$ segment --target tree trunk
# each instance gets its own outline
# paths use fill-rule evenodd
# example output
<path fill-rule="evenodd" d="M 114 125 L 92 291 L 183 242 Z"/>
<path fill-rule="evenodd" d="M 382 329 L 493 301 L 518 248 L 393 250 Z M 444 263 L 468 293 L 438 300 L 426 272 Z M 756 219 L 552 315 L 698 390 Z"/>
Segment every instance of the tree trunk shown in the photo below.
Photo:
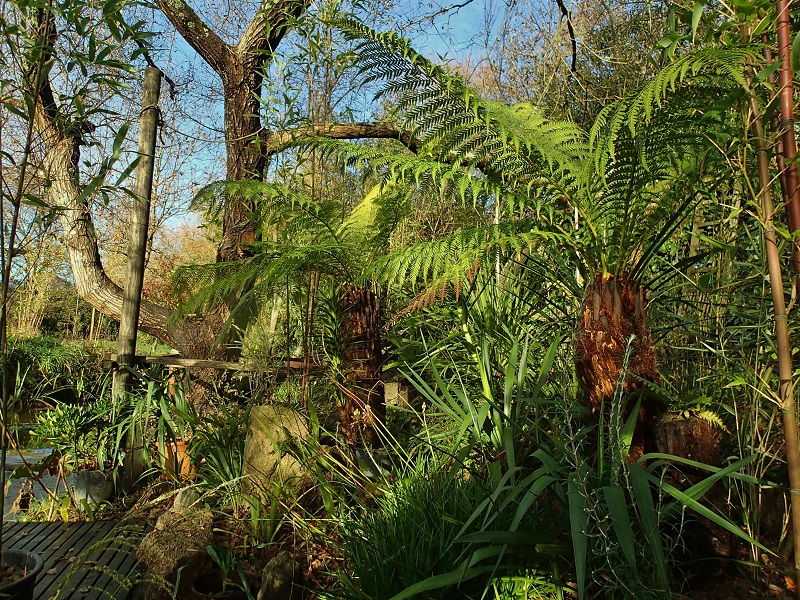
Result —
<path fill-rule="evenodd" d="M 242 63 L 234 63 L 230 75 L 223 77 L 224 91 L 224 120 L 226 136 L 226 179 L 233 181 L 253 180 L 258 181 L 262 179 L 266 162 L 265 155 L 258 142 L 261 125 L 259 115 L 262 77 L 256 69 L 247 69 Z M 255 228 L 251 218 L 253 207 L 252 201 L 236 197 L 226 199 L 223 217 L 223 236 L 218 249 L 217 260 L 222 261 L 238 260 L 246 256 L 247 246 L 255 242 Z"/>
<path fill-rule="evenodd" d="M 341 424 L 345 442 L 350 446 L 361 446 L 380 447 L 385 418 L 385 398 L 382 371 L 382 353 L 380 307 L 375 293 L 365 286 L 343 287 L 338 298 L 343 318 L 341 331 L 342 363 L 346 379 L 343 389 L 345 398 L 339 408 Z"/>
<path fill-rule="evenodd" d="M 580 384 L 586 396 L 593 418 L 599 421 L 602 413 L 609 414 L 619 385 L 625 393 L 635 391 L 642 387 L 642 380 L 661 383 L 656 364 L 655 348 L 647 322 L 646 311 L 647 305 L 646 292 L 640 284 L 630 281 L 625 275 L 615 276 L 598 274 L 590 289 L 584 308 L 576 346 L 576 366 Z M 654 425 L 665 409 L 660 402 L 645 395 L 642 402 L 628 460 L 637 460 L 643 453 L 655 450 Z M 622 407 L 623 418 L 629 417 L 630 408 Z"/>

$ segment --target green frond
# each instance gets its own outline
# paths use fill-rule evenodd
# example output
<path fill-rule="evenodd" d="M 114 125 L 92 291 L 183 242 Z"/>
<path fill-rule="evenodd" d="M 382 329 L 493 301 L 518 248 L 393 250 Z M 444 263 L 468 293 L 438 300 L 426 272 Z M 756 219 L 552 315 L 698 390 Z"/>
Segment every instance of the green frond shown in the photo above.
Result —
<path fill-rule="evenodd" d="M 729 94 L 737 94 L 748 87 L 746 73 L 748 63 L 761 60 L 759 46 L 713 46 L 699 48 L 685 54 L 668 65 L 636 93 L 606 106 L 599 114 L 590 133 L 590 145 L 602 151 L 597 157 L 615 156 L 615 142 L 621 135 L 623 128 L 627 129 L 627 135 L 634 137 L 648 132 L 654 120 L 668 104 L 679 105 L 683 103 L 686 111 L 685 100 L 689 99 L 696 109 L 702 109 L 719 101 L 720 97 Z M 683 131 L 674 126 L 672 132 Z"/>
<path fill-rule="evenodd" d="M 420 143 L 420 155 L 429 155 L 438 161 L 464 167 L 466 176 L 472 177 L 471 169 L 479 169 L 485 177 L 499 183 L 528 182 L 529 186 L 544 185 L 558 191 L 558 195 L 569 195 L 567 187 L 576 179 L 574 172 L 586 153 L 585 135 L 572 123 L 548 123 L 529 105 L 507 107 L 483 100 L 458 77 L 435 65 L 414 51 L 409 42 L 393 33 L 378 33 L 358 21 L 346 19 L 335 23 L 348 39 L 357 41 L 361 73 L 370 73 L 365 81 L 384 81 L 384 87 L 378 94 L 392 94 L 401 110 L 402 127 Z M 440 166 L 428 164 L 423 167 L 436 178 L 442 170 Z"/>
<path fill-rule="evenodd" d="M 537 243 L 546 242 L 562 244 L 568 242 L 563 234 L 538 229 L 531 221 L 517 221 L 468 229 L 437 240 L 417 243 L 401 249 L 378 259 L 373 268 L 373 276 L 388 285 L 404 286 L 422 283 L 428 293 L 438 292 L 444 287 L 459 284 L 472 277 L 480 267 L 493 264 L 497 255 L 512 256 L 524 251 L 532 252 Z"/>

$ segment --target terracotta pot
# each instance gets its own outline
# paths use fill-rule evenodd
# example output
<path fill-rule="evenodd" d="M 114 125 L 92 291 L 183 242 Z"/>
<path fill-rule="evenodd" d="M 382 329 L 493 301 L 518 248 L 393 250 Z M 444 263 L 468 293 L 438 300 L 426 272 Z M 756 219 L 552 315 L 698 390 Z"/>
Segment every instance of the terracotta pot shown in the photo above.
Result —
<path fill-rule="evenodd" d="M 34 596 L 34 592 L 37 576 L 43 567 L 43 561 L 40 555 L 30 552 L 19 550 L 7 549 L 2 552 L 2 559 L 0 559 L 0 565 L 5 566 L 20 567 L 25 570 L 25 574 L 22 578 L 18 580 L 0 587 L 0 597 L 10 600 L 32 600 Z"/>
<path fill-rule="evenodd" d="M 188 451 L 189 442 L 182 440 L 165 443 L 165 465 L 167 472 L 184 481 L 193 480 L 196 474 L 196 468 L 192 461 Z"/>

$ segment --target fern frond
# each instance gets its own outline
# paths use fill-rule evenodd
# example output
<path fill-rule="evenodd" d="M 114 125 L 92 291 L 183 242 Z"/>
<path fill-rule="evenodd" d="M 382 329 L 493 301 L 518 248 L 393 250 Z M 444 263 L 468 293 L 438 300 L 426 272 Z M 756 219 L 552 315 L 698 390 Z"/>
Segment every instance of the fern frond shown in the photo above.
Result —
<path fill-rule="evenodd" d="M 440 293 L 445 287 L 462 283 L 474 275 L 481 265 L 494 264 L 494 259 L 499 255 L 508 257 L 532 250 L 539 243 L 545 242 L 562 245 L 571 245 L 570 239 L 564 234 L 541 230 L 529 221 L 517 221 L 473 228 L 433 241 L 420 242 L 401 249 L 377 259 L 372 270 L 374 277 L 391 286 L 400 286 L 422 283 L 424 287 L 423 295 L 431 296 Z"/>
<path fill-rule="evenodd" d="M 457 76 L 434 64 L 415 51 L 409 41 L 393 33 L 379 33 L 352 18 L 334 22 L 350 41 L 357 41 L 361 74 L 367 74 L 366 82 L 383 81 L 384 85 L 379 94 L 391 93 L 400 108 L 403 128 L 418 140 L 421 152 L 441 162 L 464 166 L 467 170 L 478 169 L 490 180 L 503 184 L 524 182 L 530 186 L 544 185 L 558 191 L 557 195 L 569 196 L 569 187 L 577 177 L 572 173 L 585 155 L 586 146 L 583 132 L 572 123 L 546 123 L 530 106 L 510 108 L 483 100 Z M 428 165 L 435 177 L 440 168 Z"/>
<path fill-rule="evenodd" d="M 626 128 L 631 138 L 648 131 L 657 115 L 664 115 L 663 109 L 669 104 L 679 104 L 688 99 L 700 110 L 718 101 L 721 95 L 736 93 L 747 88 L 746 69 L 749 62 L 760 60 L 760 48 L 755 46 L 713 46 L 696 49 L 683 55 L 665 67 L 637 93 L 606 106 L 599 114 L 590 132 L 589 145 L 602 151 L 596 155 L 598 160 L 615 155 L 615 142 L 620 136 L 622 129 Z M 688 133 L 692 131 L 673 127 L 671 131 Z"/>

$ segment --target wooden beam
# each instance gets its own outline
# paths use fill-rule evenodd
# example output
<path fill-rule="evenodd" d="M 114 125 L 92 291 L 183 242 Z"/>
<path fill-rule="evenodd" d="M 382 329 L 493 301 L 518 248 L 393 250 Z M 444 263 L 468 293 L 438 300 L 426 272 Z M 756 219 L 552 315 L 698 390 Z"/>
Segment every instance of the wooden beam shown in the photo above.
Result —
<path fill-rule="evenodd" d="M 247 372 L 263 372 L 284 370 L 301 371 L 307 363 L 301 360 L 291 360 L 275 366 L 264 366 L 248 365 L 244 363 L 199 359 L 182 358 L 174 355 L 158 356 L 144 356 L 138 355 L 133 357 L 132 364 L 141 367 L 151 364 L 160 364 L 168 366 L 187 368 L 201 368 L 227 370 Z M 111 354 L 104 357 L 103 368 L 114 368 L 117 364 L 117 354 Z M 311 362 L 308 366 L 312 372 L 321 370 L 322 366 Z"/>

